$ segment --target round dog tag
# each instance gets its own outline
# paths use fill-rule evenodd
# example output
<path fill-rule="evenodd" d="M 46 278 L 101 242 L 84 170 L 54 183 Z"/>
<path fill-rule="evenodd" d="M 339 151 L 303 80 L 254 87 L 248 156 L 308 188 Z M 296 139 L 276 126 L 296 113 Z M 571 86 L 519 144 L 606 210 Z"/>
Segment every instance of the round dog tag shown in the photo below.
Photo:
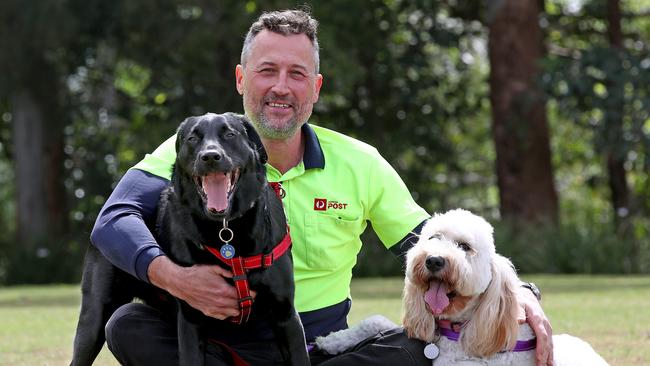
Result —
<path fill-rule="evenodd" d="M 220 249 L 220 253 L 224 258 L 229 259 L 233 258 L 235 255 L 235 248 L 231 245 L 227 243 L 223 245 L 222 245 Z"/>
<path fill-rule="evenodd" d="M 438 357 L 439 355 L 439 348 L 434 344 L 432 343 L 427 345 L 424 349 L 424 353 L 425 357 L 432 360 Z"/>

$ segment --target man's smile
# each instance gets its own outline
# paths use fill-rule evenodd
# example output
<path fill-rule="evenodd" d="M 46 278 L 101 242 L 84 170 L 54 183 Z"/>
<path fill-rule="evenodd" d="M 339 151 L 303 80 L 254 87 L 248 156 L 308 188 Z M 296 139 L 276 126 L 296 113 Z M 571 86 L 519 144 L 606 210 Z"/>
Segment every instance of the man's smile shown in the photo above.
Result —
<path fill-rule="evenodd" d="M 286 109 L 287 108 L 291 108 L 291 105 L 289 104 L 280 103 L 268 102 L 267 105 L 274 108 L 282 108 Z"/>

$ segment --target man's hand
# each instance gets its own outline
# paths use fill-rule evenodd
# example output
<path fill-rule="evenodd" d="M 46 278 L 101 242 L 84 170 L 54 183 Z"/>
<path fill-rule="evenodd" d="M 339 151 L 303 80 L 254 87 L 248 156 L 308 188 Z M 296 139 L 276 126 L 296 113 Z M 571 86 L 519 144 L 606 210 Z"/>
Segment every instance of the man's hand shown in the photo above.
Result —
<path fill-rule="evenodd" d="M 239 315 L 238 296 L 236 289 L 225 281 L 224 277 L 231 278 L 233 274 L 217 265 L 196 265 L 189 267 L 178 266 L 165 256 L 159 256 L 154 259 L 149 266 L 148 271 L 149 280 L 154 285 L 167 291 L 172 295 L 185 301 L 191 306 L 206 315 L 220 320 Z"/>
<path fill-rule="evenodd" d="M 517 296 L 517 299 L 520 305 L 519 323 L 527 322 L 535 333 L 537 339 L 536 350 L 536 366 L 553 366 L 553 354 L 552 331 L 551 325 L 549 321 L 546 317 L 537 298 L 533 295 L 529 289 L 520 286 Z"/>

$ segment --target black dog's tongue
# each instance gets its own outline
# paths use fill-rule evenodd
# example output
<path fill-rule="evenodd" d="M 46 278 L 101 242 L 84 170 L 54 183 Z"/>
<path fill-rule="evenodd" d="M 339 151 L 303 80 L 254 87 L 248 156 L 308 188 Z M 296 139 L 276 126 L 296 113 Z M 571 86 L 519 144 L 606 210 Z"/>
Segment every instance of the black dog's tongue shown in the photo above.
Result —
<path fill-rule="evenodd" d="M 212 173 L 202 178 L 202 187 L 207 196 L 207 208 L 212 211 L 224 211 L 228 206 L 228 194 L 230 187 L 230 173 L 216 172 L 218 173 Z"/>

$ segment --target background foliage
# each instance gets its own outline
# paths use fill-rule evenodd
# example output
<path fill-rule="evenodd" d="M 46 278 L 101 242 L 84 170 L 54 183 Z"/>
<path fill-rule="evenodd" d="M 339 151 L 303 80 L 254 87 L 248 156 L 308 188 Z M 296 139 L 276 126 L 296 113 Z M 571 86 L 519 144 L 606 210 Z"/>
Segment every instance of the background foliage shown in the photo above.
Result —
<path fill-rule="evenodd" d="M 311 122 L 342 131 L 376 146 L 404 178 L 417 202 L 432 213 L 462 206 L 485 216 L 496 225 L 497 246 L 524 271 L 629 273 L 650 271 L 650 116 L 650 69 L 648 1 L 622 1 L 623 48 L 612 49 L 606 34 L 608 26 L 606 1 L 547 0 L 540 18 L 548 54 L 538 61 L 543 69 L 537 81 L 544 92 L 551 134 L 555 184 L 560 204 L 559 223 L 555 226 L 501 222 L 489 99 L 487 44 L 489 10 L 482 1 L 331 0 L 308 5 L 320 23 L 321 68 L 326 80 Z M 295 1 L 219 1 L 143 0 L 139 1 L 59 0 L 28 2 L 9 0 L 0 3 L 0 65 L 4 75 L 0 80 L 0 231 L 0 283 L 78 281 L 82 257 L 94 220 L 116 181 L 126 170 L 173 133 L 184 116 L 214 111 L 242 111 L 241 100 L 234 87 L 234 70 L 248 25 L 264 10 L 295 7 Z M 24 185 L 18 180 L 16 155 L 30 148 L 15 140 L 20 112 L 17 95 L 25 94 L 40 102 L 45 135 L 62 132 L 62 171 L 65 225 L 32 242 L 20 239 L 21 224 L 17 222 L 17 193 Z M 402 265 L 387 253 L 370 232 L 355 272 L 359 275 L 396 274 Z M 605 153 L 612 151 L 622 160 L 631 194 L 630 204 L 622 210 L 612 204 Z M 619 133 L 613 133 L 612 121 L 621 121 Z M 620 114 L 618 119 L 611 119 L 613 111 Z"/>

